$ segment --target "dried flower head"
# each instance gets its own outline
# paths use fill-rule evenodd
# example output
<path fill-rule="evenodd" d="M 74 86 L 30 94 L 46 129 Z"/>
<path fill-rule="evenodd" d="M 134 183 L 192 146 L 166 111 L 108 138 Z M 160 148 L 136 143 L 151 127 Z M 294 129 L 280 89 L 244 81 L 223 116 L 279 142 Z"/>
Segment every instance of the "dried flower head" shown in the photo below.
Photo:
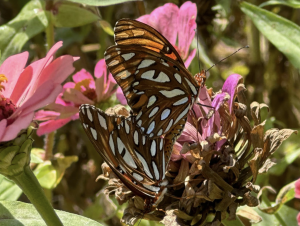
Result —
<path fill-rule="evenodd" d="M 166 175 L 169 181 L 168 191 L 155 211 L 145 214 L 144 207 L 144 199 L 135 196 L 108 170 L 101 176 L 109 179 L 109 185 L 106 192 L 110 194 L 114 191 L 120 204 L 129 201 L 128 206 L 124 212 L 123 221 L 130 225 L 135 223 L 139 218 L 160 221 L 166 225 L 199 225 L 207 221 L 207 216 L 213 214 L 215 219 L 208 224 L 219 225 L 223 219 L 232 220 L 236 218 L 236 211 L 239 206 L 245 205 L 253 207 L 258 205 L 258 200 L 252 193 L 259 193 L 260 187 L 254 184 L 258 174 L 267 172 L 269 168 L 275 164 L 268 158 L 273 154 L 283 141 L 296 131 L 285 129 L 270 129 L 264 132 L 265 121 L 261 120 L 260 113 L 261 109 L 268 108 L 267 105 L 254 102 L 250 105 L 250 112 L 253 122 L 251 123 L 247 115 L 247 107 L 244 94 L 245 89 L 242 77 L 233 73 L 225 82 L 221 91 L 215 93 L 205 87 L 201 89 L 198 101 L 189 112 L 188 119 L 182 134 L 173 147 L 173 151 Z M 114 108 L 110 113 L 123 115 L 120 109 Z"/>

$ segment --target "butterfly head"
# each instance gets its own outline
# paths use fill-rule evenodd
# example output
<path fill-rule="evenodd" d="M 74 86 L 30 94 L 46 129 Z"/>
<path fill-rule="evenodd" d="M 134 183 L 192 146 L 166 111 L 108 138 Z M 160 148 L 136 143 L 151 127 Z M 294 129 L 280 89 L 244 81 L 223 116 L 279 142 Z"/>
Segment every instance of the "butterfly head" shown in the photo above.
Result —
<path fill-rule="evenodd" d="M 201 88 L 204 87 L 206 79 L 206 70 L 202 70 L 201 72 L 196 74 L 195 76 L 195 80 L 196 80 L 198 84 Z"/>

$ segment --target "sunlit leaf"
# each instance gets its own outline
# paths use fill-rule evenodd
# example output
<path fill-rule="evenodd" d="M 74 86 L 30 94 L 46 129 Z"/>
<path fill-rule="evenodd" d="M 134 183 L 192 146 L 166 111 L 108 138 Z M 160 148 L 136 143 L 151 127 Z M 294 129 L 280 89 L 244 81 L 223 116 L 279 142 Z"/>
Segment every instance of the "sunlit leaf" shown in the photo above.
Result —
<path fill-rule="evenodd" d="M 258 7 L 262 7 L 270 5 L 284 5 L 295 8 L 300 8 L 300 1 L 288 0 L 272 0 L 264 2 Z"/>
<path fill-rule="evenodd" d="M 259 214 L 255 211 L 254 210 L 252 207 L 244 206 L 240 206 L 242 207 L 239 207 L 237 211 L 237 215 L 245 218 L 249 220 L 251 224 L 252 223 L 258 223 L 262 221 L 262 219 Z"/>
<path fill-rule="evenodd" d="M 0 36 L 0 49 L 2 54 L 0 60 L 0 64 L 8 57 L 12 55 L 20 52 L 23 46 L 29 39 L 43 31 L 44 31 L 48 24 L 48 20 L 45 11 L 43 10 L 45 2 L 41 0 L 41 1 L 35 0 L 37 1 L 30 1 L 26 4 L 18 15 L 12 20 L 6 24 L 0 26 L 1 35 Z"/>
<path fill-rule="evenodd" d="M 114 35 L 114 33 L 113 29 L 110 24 L 106 21 L 105 20 L 101 20 L 100 22 L 99 20 L 100 25 L 106 33 L 112 36 Z"/>
<path fill-rule="evenodd" d="M 19 198 L 22 193 L 22 190 L 12 181 L 8 179 L 4 176 L 0 174 L 0 200 L 15 201 Z"/>
<path fill-rule="evenodd" d="M 98 11 L 95 7 L 83 7 L 79 4 L 76 4 L 68 2 L 60 2 L 57 7 L 57 9 L 56 13 L 52 13 L 53 22 L 56 27 L 76 27 L 85 25 L 96 21 L 101 19 L 101 17 Z"/>
<path fill-rule="evenodd" d="M 242 11 L 251 18 L 251 19 L 260 32 L 275 46 L 286 56 L 293 65 L 295 67 L 299 69 L 300 67 L 300 57 L 299 59 L 300 51 L 300 27 L 296 24 L 292 22 L 269 11 L 260 8 L 254 5 L 250 4 L 246 2 L 242 2 L 240 6 Z"/>
<path fill-rule="evenodd" d="M 106 6 L 118 4 L 123 3 L 135 1 L 143 1 L 141 0 L 68 0 L 70 1 L 80 3 L 87 5 L 98 6 Z"/>
<path fill-rule="evenodd" d="M 41 163 L 43 162 L 42 158 L 41 158 L 44 153 L 45 153 L 44 149 L 36 148 L 32 148 L 31 151 L 31 163 Z"/>
<path fill-rule="evenodd" d="M 0 225 L 11 226 L 20 225 L 33 226 L 37 225 L 42 226 L 46 226 L 45 222 L 42 219 L 39 214 L 33 206 L 33 205 L 21 202 L 13 201 L 0 201 Z M 95 226 L 101 226 L 101 224 L 95 221 L 82 216 L 77 215 L 62 211 L 56 210 L 57 214 L 61 220 L 64 226 L 84 225 Z"/>

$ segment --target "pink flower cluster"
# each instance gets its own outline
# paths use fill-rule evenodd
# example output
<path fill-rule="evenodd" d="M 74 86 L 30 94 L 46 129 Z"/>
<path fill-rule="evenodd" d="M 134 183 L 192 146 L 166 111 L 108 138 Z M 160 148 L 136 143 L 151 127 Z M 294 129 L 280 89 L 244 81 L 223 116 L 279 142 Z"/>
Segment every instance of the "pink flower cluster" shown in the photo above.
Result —
<path fill-rule="evenodd" d="M 25 68 L 28 57 L 28 52 L 24 52 L 19 54 L 14 55 L 6 59 L 0 67 L 0 134 L 0 142 L 7 141 L 14 139 L 22 129 L 24 129 L 29 126 L 33 119 L 35 111 L 53 102 L 62 89 L 61 83 L 74 71 L 73 62 L 80 58 L 67 55 L 54 59 L 55 52 L 62 46 L 62 42 L 58 42 L 53 46 L 45 57 L 31 64 Z"/>
<path fill-rule="evenodd" d="M 110 73 L 108 76 L 106 65 L 104 59 L 101 59 L 96 65 L 94 72 L 95 79 L 90 73 L 83 69 L 72 76 L 73 82 L 66 83 L 63 87 L 63 92 L 60 93 L 56 99 L 55 103 L 51 104 L 46 107 L 47 110 L 41 110 L 35 114 L 35 120 L 42 121 L 37 132 L 38 136 L 49 133 L 60 128 L 72 120 L 76 120 L 79 118 L 78 107 L 82 104 L 90 104 L 94 105 L 107 100 L 117 91 L 117 97 L 122 104 L 126 103 L 125 97 L 120 89 L 115 90 L 116 82 Z"/>

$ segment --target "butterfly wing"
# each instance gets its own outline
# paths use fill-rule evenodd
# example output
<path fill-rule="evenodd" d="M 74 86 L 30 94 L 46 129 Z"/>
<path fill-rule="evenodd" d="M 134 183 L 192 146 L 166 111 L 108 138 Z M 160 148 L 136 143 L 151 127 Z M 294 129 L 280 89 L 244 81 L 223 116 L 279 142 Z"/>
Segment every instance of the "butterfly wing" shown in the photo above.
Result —
<path fill-rule="evenodd" d="M 194 78 L 184 66 L 180 57 L 172 45 L 161 35 L 151 27 L 137 21 L 133 21 L 134 26 L 127 26 L 126 29 L 121 26 L 126 34 L 116 33 L 117 45 L 109 48 L 105 53 L 105 57 L 108 68 L 122 89 L 128 103 L 136 117 L 138 126 L 142 128 L 142 133 L 150 137 L 155 138 L 168 133 L 175 133 L 173 130 L 181 119 L 186 119 L 187 113 L 197 96 L 199 87 Z M 132 37 L 127 35 L 135 35 L 137 28 L 143 27 L 143 32 L 144 36 Z M 160 51 L 153 51 L 156 42 L 153 42 L 157 40 L 161 40 L 162 46 Z M 168 49 L 174 59 L 165 54 L 165 49 Z M 116 29 L 119 33 L 120 29 L 117 22 Z M 156 39 L 149 40 L 153 35 Z"/>
<path fill-rule="evenodd" d="M 164 143 L 164 139 L 160 138 L 151 140 L 140 133 L 140 129 L 135 126 L 134 117 L 129 117 L 127 118 L 114 115 L 109 115 L 91 105 L 82 105 L 80 108 L 80 118 L 84 128 L 89 138 L 99 153 L 122 182 L 136 195 L 147 198 L 155 198 L 161 191 L 161 186 L 166 184 L 165 176 L 166 162 L 164 150 L 165 145 L 168 149 L 168 144 Z"/>

